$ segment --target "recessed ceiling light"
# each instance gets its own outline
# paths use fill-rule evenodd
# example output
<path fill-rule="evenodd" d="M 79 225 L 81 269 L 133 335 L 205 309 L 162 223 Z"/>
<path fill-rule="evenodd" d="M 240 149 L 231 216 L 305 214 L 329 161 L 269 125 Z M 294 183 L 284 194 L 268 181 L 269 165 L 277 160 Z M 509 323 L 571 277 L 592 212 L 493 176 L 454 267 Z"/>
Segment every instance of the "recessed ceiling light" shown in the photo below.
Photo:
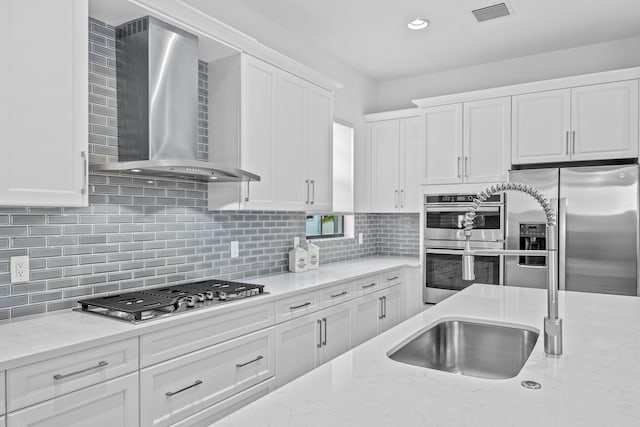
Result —
<path fill-rule="evenodd" d="M 407 25 L 409 29 L 416 30 L 424 29 L 425 28 L 429 25 L 429 21 L 423 18 L 418 18 L 411 21 Z"/>

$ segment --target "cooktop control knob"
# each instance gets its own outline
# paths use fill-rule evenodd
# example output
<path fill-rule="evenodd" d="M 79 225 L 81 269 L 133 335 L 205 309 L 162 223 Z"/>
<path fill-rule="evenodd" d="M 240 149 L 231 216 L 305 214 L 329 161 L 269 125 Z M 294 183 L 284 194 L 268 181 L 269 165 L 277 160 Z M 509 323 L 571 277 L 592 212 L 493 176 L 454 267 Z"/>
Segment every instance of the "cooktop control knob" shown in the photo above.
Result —
<path fill-rule="evenodd" d="M 205 297 L 204 293 L 199 293 L 195 294 L 196 301 L 199 303 L 201 303 L 205 301 Z"/>
<path fill-rule="evenodd" d="M 185 298 L 186 304 L 186 305 L 188 308 L 192 308 L 196 306 L 196 297 L 192 295 L 190 295 Z"/>
<path fill-rule="evenodd" d="M 205 294 L 206 299 L 209 300 L 213 300 L 214 298 L 214 292 L 212 291 L 206 291 Z"/>

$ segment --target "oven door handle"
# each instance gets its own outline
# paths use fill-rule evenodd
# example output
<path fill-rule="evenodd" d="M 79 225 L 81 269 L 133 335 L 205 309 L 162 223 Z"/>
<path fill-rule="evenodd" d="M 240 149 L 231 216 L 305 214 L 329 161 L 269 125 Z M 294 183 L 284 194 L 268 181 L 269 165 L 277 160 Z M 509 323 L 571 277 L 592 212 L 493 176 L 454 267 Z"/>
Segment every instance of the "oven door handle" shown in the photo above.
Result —
<path fill-rule="evenodd" d="M 464 249 L 438 249 L 428 248 L 424 251 L 428 254 L 436 254 L 451 255 L 455 255 L 462 256 L 464 251 L 462 250 Z"/>
<path fill-rule="evenodd" d="M 470 210 L 470 207 L 454 207 L 450 206 L 446 207 L 436 207 L 426 206 L 426 212 L 439 212 L 446 213 L 448 212 L 465 213 Z M 483 212 L 489 212 L 493 213 L 496 212 L 500 212 L 501 206 L 482 206 L 478 208 L 477 213 L 479 214 Z"/>

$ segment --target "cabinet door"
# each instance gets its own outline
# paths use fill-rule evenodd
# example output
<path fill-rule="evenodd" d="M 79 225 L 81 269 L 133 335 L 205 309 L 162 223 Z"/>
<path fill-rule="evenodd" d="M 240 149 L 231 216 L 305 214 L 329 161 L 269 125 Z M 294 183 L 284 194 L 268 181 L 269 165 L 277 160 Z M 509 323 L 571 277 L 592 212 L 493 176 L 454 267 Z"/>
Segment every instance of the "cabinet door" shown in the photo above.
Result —
<path fill-rule="evenodd" d="M 351 319 L 352 305 L 348 303 L 343 303 L 322 311 L 318 315 L 322 322 L 323 329 L 322 334 L 322 346 L 319 352 L 319 363 L 324 363 L 351 349 Z"/>
<path fill-rule="evenodd" d="M 241 207 L 245 209 L 274 209 L 276 205 L 275 191 L 276 165 L 276 133 L 277 129 L 276 116 L 277 83 L 278 74 L 276 68 L 262 61 L 247 55 L 243 55 L 241 98 L 241 167 L 262 177 L 260 181 L 242 185 L 241 198 Z"/>
<path fill-rule="evenodd" d="M 332 93 L 326 90 L 308 83 L 308 110 L 306 154 L 305 159 L 306 179 L 311 179 L 311 188 L 310 205 L 306 210 L 314 212 L 326 212 L 332 210 L 333 187 L 333 171 L 332 126 Z"/>
<path fill-rule="evenodd" d="M 570 89 L 564 89 L 512 96 L 512 164 L 520 164 L 569 161 L 570 107 Z"/>
<path fill-rule="evenodd" d="M 451 105 L 423 109 L 425 132 L 425 140 L 420 157 L 421 179 L 421 184 L 439 184 L 458 183 L 462 181 L 462 104 L 453 104 Z"/>
<path fill-rule="evenodd" d="M 0 51 L 3 57 L 0 66 L 0 205 L 37 206 L 87 206 L 88 94 L 88 34 L 87 30 L 88 10 L 87 2 L 80 0 L 64 0 L 52 2 L 47 0 L 5 0 L 0 3 Z M 45 73 L 42 64 L 47 64 Z"/>
<path fill-rule="evenodd" d="M 278 115 L 277 158 L 278 168 L 276 176 L 278 205 L 278 209 L 302 211 L 306 210 L 310 199 L 310 185 L 304 181 L 308 179 L 305 175 L 305 151 L 307 119 L 307 84 L 304 80 L 280 70 L 278 82 Z"/>
<path fill-rule="evenodd" d="M 135 373 L 95 385 L 9 414 L 7 420 L 7 427 L 33 427 L 50 426 L 81 427 L 85 426 L 100 427 L 111 427 L 115 426 L 132 427 L 138 426 L 139 406 L 138 401 L 139 397 L 138 374 Z"/>
<path fill-rule="evenodd" d="M 572 123 L 572 135 L 571 154 L 572 160 L 593 160 L 634 157 L 638 157 L 638 80 L 579 87 L 571 89 L 572 105 L 571 119 Z"/>
<path fill-rule="evenodd" d="M 276 338 L 276 385 L 279 387 L 304 374 L 317 367 L 318 351 L 321 345 L 321 328 L 322 322 L 316 314 L 301 317 L 275 326 Z"/>
<path fill-rule="evenodd" d="M 379 333 L 381 333 L 400 323 L 401 319 L 403 318 L 404 306 L 402 299 L 401 286 L 403 285 L 397 285 L 380 292 L 380 296 L 383 297 L 383 307 L 382 318 L 380 321 Z"/>
<path fill-rule="evenodd" d="M 420 147 L 423 140 L 424 116 L 419 117 L 413 117 L 400 120 L 400 141 L 401 139 L 400 152 L 399 184 L 400 190 L 400 209 L 404 212 L 413 212 L 418 213 L 422 205 L 420 198 Z"/>
<path fill-rule="evenodd" d="M 464 103 L 463 153 L 464 151 L 463 168 L 464 182 L 472 183 L 507 181 L 507 172 L 510 168 L 511 131 L 510 97 L 492 99 Z"/>
<path fill-rule="evenodd" d="M 357 299 L 353 303 L 352 334 L 352 346 L 354 347 L 374 337 L 378 334 L 378 325 L 381 312 L 381 304 L 380 293 L 369 294 Z"/>
<path fill-rule="evenodd" d="M 387 121 L 375 122 L 370 124 L 372 155 L 372 207 L 374 212 L 396 212 L 399 207 L 399 190 L 398 186 L 399 166 L 400 128 L 399 120 L 389 120 Z"/>

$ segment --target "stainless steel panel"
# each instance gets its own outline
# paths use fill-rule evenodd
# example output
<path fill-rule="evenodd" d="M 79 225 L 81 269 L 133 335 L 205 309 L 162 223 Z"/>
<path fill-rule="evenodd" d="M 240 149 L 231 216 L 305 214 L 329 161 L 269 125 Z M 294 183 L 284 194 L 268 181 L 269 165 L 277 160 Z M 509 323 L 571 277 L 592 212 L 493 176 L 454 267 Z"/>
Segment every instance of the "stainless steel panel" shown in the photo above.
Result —
<path fill-rule="evenodd" d="M 124 24 L 117 29 L 117 61 L 119 132 L 119 161 L 178 159 L 185 160 L 197 160 L 198 96 L 198 60 L 197 37 L 191 34 L 151 17 L 146 17 L 131 23 Z"/>
<path fill-rule="evenodd" d="M 638 166 L 606 166 L 569 168 L 560 170 L 560 197 L 566 198 L 567 219 L 565 256 L 566 280 L 566 290 L 627 295 L 637 295 L 638 241 Z"/>
<path fill-rule="evenodd" d="M 459 374 L 488 379 L 504 379 L 516 377 L 531 354 L 539 335 L 536 331 L 518 327 L 497 325 L 456 320 L 442 321 L 421 333 L 389 355 L 391 359 L 407 364 Z"/>
<path fill-rule="evenodd" d="M 511 250 L 519 249 L 520 224 L 546 224 L 546 218 L 544 213 L 537 202 L 529 195 L 517 192 L 510 192 L 506 204 L 506 249 Z M 520 264 L 520 257 L 505 257 L 504 263 L 505 267 L 504 282 L 506 286 L 517 286 L 539 288 L 546 288 L 547 282 L 547 273 L 546 264 L 542 266 L 528 266 Z M 549 199 L 558 197 L 559 179 L 559 172 L 558 168 L 548 169 L 518 170 L 509 172 L 509 182 L 519 182 L 531 185 Z"/>

